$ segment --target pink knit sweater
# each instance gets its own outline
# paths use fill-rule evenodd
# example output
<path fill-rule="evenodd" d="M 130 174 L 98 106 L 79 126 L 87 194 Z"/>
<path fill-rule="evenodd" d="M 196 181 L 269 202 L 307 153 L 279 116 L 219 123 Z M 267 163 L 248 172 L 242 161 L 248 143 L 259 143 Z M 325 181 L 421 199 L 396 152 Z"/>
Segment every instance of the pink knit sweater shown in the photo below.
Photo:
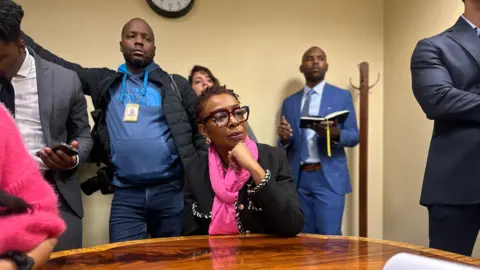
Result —
<path fill-rule="evenodd" d="M 0 254 L 10 251 L 20 251 L 24 252 L 32 249 L 48 238 L 57 237 L 65 231 L 66 227 L 64 221 L 60 218 L 57 206 L 57 198 L 52 188 L 43 178 L 40 172 L 37 164 L 27 151 L 24 145 L 20 134 L 13 119 L 5 107 L 0 102 L 0 189 L 12 195 L 23 199 L 33 207 L 33 213 L 0 216 Z"/>

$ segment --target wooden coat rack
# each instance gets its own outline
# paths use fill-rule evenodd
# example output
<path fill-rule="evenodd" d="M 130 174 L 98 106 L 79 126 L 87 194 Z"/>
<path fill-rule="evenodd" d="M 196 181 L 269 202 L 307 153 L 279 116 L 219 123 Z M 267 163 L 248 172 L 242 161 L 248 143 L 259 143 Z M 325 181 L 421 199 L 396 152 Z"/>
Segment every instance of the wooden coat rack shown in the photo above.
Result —
<path fill-rule="evenodd" d="M 360 86 L 356 87 L 350 78 L 350 83 L 352 87 L 360 92 L 360 125 L 359 130 L 360 134 L 359 175 L 359 236 L 364 237 L 368 237 L 368 159 L 368 111 L 370 89 L 379 83 L 380 75 L 378 72 L 377 80 L 373 85 L 369 86 L 369 66 L 368 62 L 363 62 L 359 64 L 360 80 Z"/>

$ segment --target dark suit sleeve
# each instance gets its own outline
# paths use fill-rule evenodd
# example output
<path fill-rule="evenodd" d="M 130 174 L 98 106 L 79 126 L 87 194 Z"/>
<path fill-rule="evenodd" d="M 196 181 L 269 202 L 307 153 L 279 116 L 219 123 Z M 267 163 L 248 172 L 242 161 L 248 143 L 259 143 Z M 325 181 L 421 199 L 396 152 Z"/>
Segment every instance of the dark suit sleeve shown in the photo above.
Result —
<path fill-rule="evenodd" d="M 80 79 L 82 83 L 82 90 L 85 95 L 92 95 L 98 89 L 98 85 L 100 81 L 110 74 L 112 71 L 106 68 L 85 68 L 78 64 L 67 61 L 54 54 L 35 42 L 31 37 L 24 33 L 22 33 L 22 38 L 25 42 L 27 46 L 31 48 L 36 54 L 45 60 L 49 62 L 54 63 L 65 68 L 76 72 Z"/>
<path fill-rule="evenodd" d="M 182 103 L 188 116 L 189 120 L 192 130 L 192 139 L 194 143 L 196 150 L 203 153 L 207 151 L 208 147 L 205 142 L 205 138 L 199 133 L 196 118 L 196 104 L 197 96 L 195 92 L 191 86 L 186 79 L 178 75 L 172 75 L 178 87 L 181 94 L 182 99 Z"/>
<path fill-rule="evenodd" d="M 74 78 L 73 82 L 74 82 L 75 93 L 72 97 L 66 128 L 67 128 L 67 136 L 69 142 L 76 140 L 79 145 L 79 162 L 82 163 L 86 161 L 92 148 L 93 144 L 90 133 L 90 128 L 87 110 L 87 105 L 86 100 L 82 92 L 81 83 L 78 77 L 75 73 L 72 73 Z"/>
<path fill-rule="evenodd" d="M 480 122 L 480 95 L 465 91 L 455 87 L 449 72 L 447 68 L 442 61 L 443 56 L 427 38 L 418 42 L 412 56 L 411 63 L 412 85 L 414 96 L 429 119 L 438 120 L 467 121 L 473 121 Z"/>
<path fill-rule="evenodd" d="M 295 189 L 291 172 L 284 149 L 275 148 L 271 157 L 271 168 L 263 168 L 272 170 L 272 177 L 264 186 L 260 187 L 257 192 L 253 195 L 252 200 L 261 207 L 264 215 L 264 222 L 269 225 L 271 234 L 289 237 L 295 236 L 302 231 L 304 224 L 304 215 L 301 209 Z"/>

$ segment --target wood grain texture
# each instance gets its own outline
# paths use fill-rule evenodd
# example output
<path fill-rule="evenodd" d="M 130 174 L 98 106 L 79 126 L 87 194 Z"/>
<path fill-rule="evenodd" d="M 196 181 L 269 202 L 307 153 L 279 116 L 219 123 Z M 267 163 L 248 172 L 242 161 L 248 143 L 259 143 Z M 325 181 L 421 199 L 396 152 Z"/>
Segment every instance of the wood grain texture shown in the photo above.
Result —
<path fill-rule="evenodd" d="M 60 269 L 133 269 L 137 270 L 146 269 L 285 269 L 381 269 L 387 260 L 397 253 L 403 252 L 480 266 L 480 260 L 476 260 L 469 257 L 412 245 L 388 241 L 367 239 L 358 237 L 330 237 L 315 235 L 303 235 L 293 238 L 281 238 L 262 235 L 243 235 L 241 236 L 204 237 L 185 237 L 152 239 L 111 244 L 90 248 L 59 252 L 52 254 L 51 260 L 43 269 L 55 270 Z"/>

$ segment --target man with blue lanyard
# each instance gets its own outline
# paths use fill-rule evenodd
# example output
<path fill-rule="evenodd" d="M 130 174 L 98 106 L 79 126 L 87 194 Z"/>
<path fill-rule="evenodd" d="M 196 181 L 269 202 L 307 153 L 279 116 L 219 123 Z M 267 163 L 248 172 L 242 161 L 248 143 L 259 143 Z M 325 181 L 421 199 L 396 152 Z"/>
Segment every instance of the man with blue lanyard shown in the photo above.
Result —
<path fill-rule="evenodd" d="M 126 62 L 115 71 L 104 68 L 89 69 L 64 60 L 42 48 L 26 35 L 23 37 L 28 45 L 35 50 L 40 57 L 77 72 L 82 82 L 83 92 L 91 96 L 95 109 L 92 113 L 95 124 L 92 133 L 95 144 L 92 154 L 92 162 L 102 162 L 113 169 L 113 184 L 115 188 L 110 217 L 110 241 L 114 242 L 143 239 L 150 233 L 153 237 L 162 237 L 177 236 L 181 234 L 183 217 L 183 168 L 195 157 L 197 150 L 205 149 L 205 141 L 197 131 L 195 119 L 195 109 L 196 95 L 187 80 L 178 75 L 171 75 L 164 71 L 153 61 L 155 54 L 155 39 L 152 29 L 144 20 L 136 18 L 129 21 L 122 29 L 120 47 Z"/>

